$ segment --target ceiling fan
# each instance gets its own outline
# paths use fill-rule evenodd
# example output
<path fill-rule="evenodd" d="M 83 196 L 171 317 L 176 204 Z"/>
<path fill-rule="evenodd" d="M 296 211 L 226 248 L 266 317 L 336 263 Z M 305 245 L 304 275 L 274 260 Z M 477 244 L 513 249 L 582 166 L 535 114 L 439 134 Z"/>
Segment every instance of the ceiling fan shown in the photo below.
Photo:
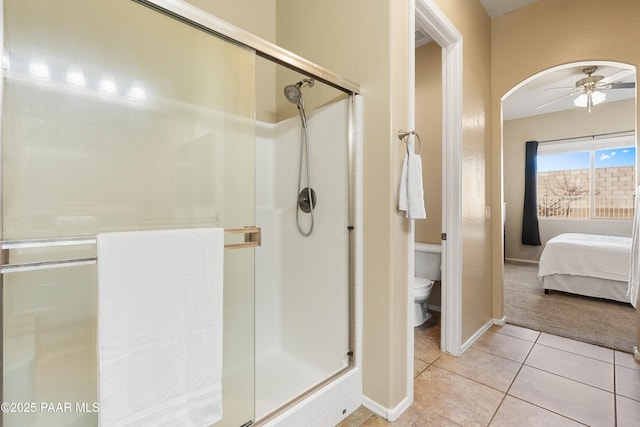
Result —
<path fill-rule="evenodd" d="M 579 95 L 574 101 L 574 105 L 581 107 L 587 107 L 589 114 L 593 106 L 598 104 L 607 99 L 604 91 L 612 89 L 635 89 L 635 82 L 621 82 L 620 80 L 633 73 L 633 70 L 621 70 L 607 77 L 600 75 L 593 75 L 597 69 L 597 66 L 587 66 L 581 70 L 588 76 L 576 81 L 575 87 L 560 87 L 548 88 L 544 90 L 563 90 L 572 89 L 571 93 L 565 95 L 538 106 L 537 109 L 542 108 L 564 99 Z"/>

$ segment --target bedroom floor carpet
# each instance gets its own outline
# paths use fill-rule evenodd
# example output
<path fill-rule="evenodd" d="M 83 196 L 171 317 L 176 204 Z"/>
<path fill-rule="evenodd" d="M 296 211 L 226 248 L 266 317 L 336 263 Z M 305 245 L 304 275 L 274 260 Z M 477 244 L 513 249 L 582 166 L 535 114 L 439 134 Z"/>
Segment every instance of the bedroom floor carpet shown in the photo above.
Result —
<path fill-rule="evenodd" d="M 617 302 L 556 292 L 546 295 L 537 279 L 538 264 L 529 264 L 505 262 L 504 291 L 505 315 L 508 323 L 544 332 L 622 351 L 632 353 L 636 344 L 636 312 L 631 305 Z"/>

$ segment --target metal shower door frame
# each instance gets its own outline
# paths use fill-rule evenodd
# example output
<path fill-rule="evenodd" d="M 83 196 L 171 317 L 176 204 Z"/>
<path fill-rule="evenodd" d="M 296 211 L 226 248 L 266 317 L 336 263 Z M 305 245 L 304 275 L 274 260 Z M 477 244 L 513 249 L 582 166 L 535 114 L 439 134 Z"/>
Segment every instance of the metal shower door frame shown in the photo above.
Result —
<path fill-rule="evenodd" d="M 186 3 L 179 3 L 172 0 L 131 0 L 206 32 L 217 36 L 231 43 L 252 49 L 258 56 L 319 81 L 343 92 L 349 96 L 347 149 L 348 166 L 348 227 L 349 245 L 348 261 L 349 305 L 349 365 L 286 405 L 288 408 L 345 373 L 354 368 L 355 328 L 355 262 L 354 209 L 355 205 L 354 186 L 355 179 L 354 170 L 355 118 L 355 96 L 360 94 L 360 86 L 338 75 L 291 52 L 241 29 Z M 3 276 L 0 272 L 0 327 L 3 332 L 4 304 L 3 298 L 4 290 Z M 0 401 L 4 401 L 4 356 L 0 361 Z M 5 43 L 4 28 L 4 1 L 0 0 L 0 24 L 2 28 L 0 39 L 3 48 Z M 3 185 L 0 185 L 0 241 L 3 234 Z M 3 165 L 3 133 L 0 131 L 0 184 L 2 183 Z M 0 251 L 0 265 L 8 264 L 8 251 Z M 3 83 L 0 87 L 0 106 L 4 100 Z M 4 355 L 4 336 L 0 343 L 0 353 Z M 0 128 L 4 129 L 2 116 L 0 116 Z M 3 425 L 3 418 L 0 414 L 0 427 Z M 274 413 L 267 416 L 269 418 L 278 414 Z"/>

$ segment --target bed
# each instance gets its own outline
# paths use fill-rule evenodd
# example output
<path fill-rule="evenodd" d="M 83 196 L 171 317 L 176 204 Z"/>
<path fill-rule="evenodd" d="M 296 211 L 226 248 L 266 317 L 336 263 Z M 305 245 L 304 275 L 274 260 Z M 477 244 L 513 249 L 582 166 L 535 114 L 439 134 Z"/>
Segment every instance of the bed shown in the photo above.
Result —
<path fill-rule="evenodd" d="M 631 238 L 625 237 L 591 234 L 565 233 L 552 238 L 547 242 L 540 258 L 538 276 L 546 294 L 550 290 L 554 290 L 630 303 L 627 293 L 630 266 Z"/>

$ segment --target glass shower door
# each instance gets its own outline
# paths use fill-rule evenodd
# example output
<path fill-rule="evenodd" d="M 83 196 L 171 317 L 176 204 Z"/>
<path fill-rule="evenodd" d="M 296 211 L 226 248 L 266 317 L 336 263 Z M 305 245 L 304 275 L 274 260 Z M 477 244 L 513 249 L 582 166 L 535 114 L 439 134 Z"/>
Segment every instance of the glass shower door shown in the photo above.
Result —
<path fill-rule="evenodd" d="M 254 162 L 255 140 L 254 52 L 231 44 L 132 1 L 94 0 L 4 0 L 3 110 L 2 149 L 2 240 L 40 241 L 3 250 L 3 265 L 95 257 L 95 245 L 51 246 L 42 239 L 56 241 L 70 236 L 93 237 L 100 232 L 214 226 L 234 229 L 254 224 Z M 3 413 L 3 426 L 97 426 L 96 309 L 96 266 L 89 264 L 63 268 L 31 269 L 3 274 L 3 401 L 16 404 Z M 254 419 L 254 249 L 225 250 L 224 280 L 223 417 L 216 427 L 238 426 Z"/>

